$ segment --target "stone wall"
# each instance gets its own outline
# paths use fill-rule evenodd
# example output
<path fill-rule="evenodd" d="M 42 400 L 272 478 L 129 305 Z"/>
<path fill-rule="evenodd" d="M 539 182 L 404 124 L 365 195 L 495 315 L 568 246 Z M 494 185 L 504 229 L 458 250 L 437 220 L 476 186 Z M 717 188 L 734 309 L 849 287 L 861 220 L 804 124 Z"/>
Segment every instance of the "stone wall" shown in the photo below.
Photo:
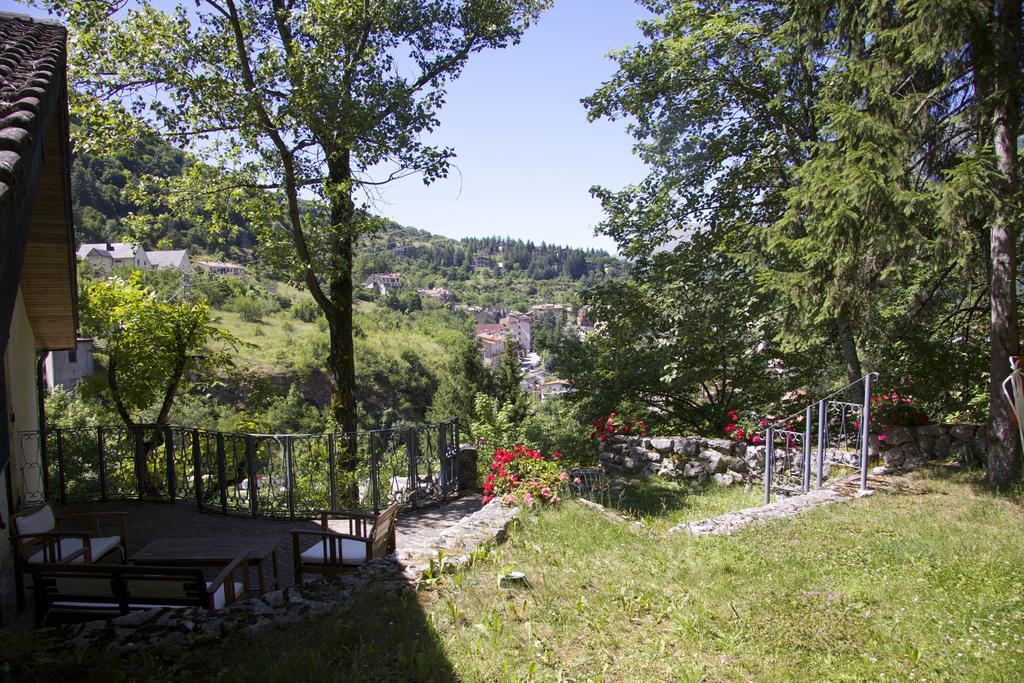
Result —
<path fill-rule="evenodd" d="M 723 439 L 710 439 L 696 436 L 674 437 L 613 436 L 608 441 L 599 443 L 598 463 L 607 474 L 645 477 L 653 475 L 702 483 L 711 482 L 721 485 L 740 483 L 759 478 L 763 465 L 763 453 L 759 454 L 744 443 Z"/>
<path fill-rule="evenodd" d="M 914 427 L 890 427 L 885 430 L 885 440 L 880 440 L 877 434 L 872 435 L 870 445 L 871 455 L 880 455 L 887 469 L 908 469 L 934 459 L 955 459 L 964 464 L 980 464 L 985 462 L 987 449 L 985 426 L 971 424 L 950 424 L 946 425 L 926 425 Z"/>
<path fill-rule="evenodd" d="M 710 482 L 724 485 L 762 479 L 765 446 L 751 446 L 741 442 L 692 436 L 672 437 L 613 436 L 606 442 L 600 442 L 598 458 L 600 466 L 607 474 L 645 477 L 654 475 L 703 483 Z M 980 464 L 986 460 L 985 427 L 972 424 L 951 424 L 887 428 L 884 441 L 873 433 L 869 444 L 872 458 L 880 456 L 887 470 L 909 469 L 932 460 L 956 459 L 965 464 Z M 853 452 L 834 451 L 830 453 L 825 462 L 843 462 L 856 469 L 860 458 Z M 801 456 L 797 452 L 795 466 L 800 467 Z M 825 476 L 830 475 L 826 465 Z"/>

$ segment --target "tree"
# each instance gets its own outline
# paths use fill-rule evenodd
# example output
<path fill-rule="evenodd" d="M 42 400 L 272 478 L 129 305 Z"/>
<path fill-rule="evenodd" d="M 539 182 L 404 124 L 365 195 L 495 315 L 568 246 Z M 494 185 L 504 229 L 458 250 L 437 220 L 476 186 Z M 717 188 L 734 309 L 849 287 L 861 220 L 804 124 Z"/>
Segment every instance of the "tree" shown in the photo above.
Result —
<path fill-rule="evenodd" d="M 911 3 L 892 6 L 857 3 L 796 3 L 792 25 L 815 42 L 833 44 L 827 82 L 817 107 L 828 123 L 789 195 L 790 213 L 780 225 L 789 230 L 788 245 L 812 244 L 830 270 L 821 280 L 854 296 L 875 297 L 879 286 L 913 291 L 903 321 L 912 325 L 932 300 L 950 288 L 949 278 L 973 259 L 981 260 L 988 275 L 977 296 L 962 296 L 948 317 L 959 316 L 966 306 L 977 309 L 987 290 L 989 325 L 989 389 L 988 482 L 1003 490 L 1021 475 L 1020 449 L 1010 409 L 1001 396 L 1000 383 L 1008 372 L 1008 358 L 1018 352 L 1016 249 L 1022 194 L 1016 168 L 1021 100 L 1021 2 L 1000 0 L 993 3 L 964 3 L 953 12 L 938 3 Z M 836 247 L 823 252 L 819 247 L 824 241 Z M 861 310 L 872 315 L 874 307 L 862 305 Z"/>
<path fill-rule="evenodd" d="M 437 387 L 427 414 L 430 420 L 441 421 L 456 416 L 460 418 L 462 426 L 468 431 L 476 418 L 475 405 L 477 394 L 493 394 L 494 378 L 483 364 L 480 345 L 471 335 L 461 337 L 455 350 L 442 367 L 439 376 Z"/>
<path fill-rule="evenodd" d="M 97 352 L 106 357 L 107 382 L 111 398 L 119 416 L 128 427 L 143 424 L 166 426 L 176 395 L 190 374 L 209 373 L 228 364 L 227 354 L 214 348 L 234 345 L 238 341 L 212 324 L 209 306 L 201 303 L 164 299 L 142 286 L 137 275 L 129 279 L 111 278 L 94 283 L 85 290 L 81 310 L 84 330 L 98 340 Z"/>
<path fill-rule="evenodd" d="M 654 255 L 650 268 L 635 270 L 629 280 L 589 291 L 585 299 L 602 328 L 581 341 L 573 336 L 563 336 L 556 349 L 552 370 L 573 383 L 574 391 L 565 398 L 578 405 L 588 421 L 615 410 L 647 417 L 666 428 L 700 432 L 719 431 L 730 408 L 766 407 L 783 395 L 796 361 L 777 352 L 767 342 L 772 324 L 765 298 L 750 299 L 749 274 L 739 263 L 717 250 L 714 241 L 702 236 L 677 246 L 673 252 Z"/>
<path fill-rule="evenodd" d="M 356 238 L 380 224 L 356 207 L 357 192 L 411 173 L 421 173 L 425 183 L 446 175 L 453 150 L 425 143 L 421 136 L 436 129 L 447 80 L 457 77 L 472 53 L 515 43 L 548 3 L 544 0 L 339 0 L 323 3 L 300 0 L 201 0 L 195 8 L 163 12 L 146 3 L 131 6 L 87 0 L 39 0 L 66 20 L 74 34 L 68 68 L 75 92 L 73 107 L 98 135 L 80 143 L 87 151 L 113 147 L 112 142 L 131 140 L 140 128 L 153 128 L 207 163 L 192 164 L 180 180 L 154 184 L 167 190 L 171 209 L 202 207 L 215 227 L 234 213 L 245 214 L 261 234 L 266 258 L 285 266 L 293 279 L 305 285 L 327 318 L 330 340 L 327 367 L 332 386 L 331 413 L 342 430 L 356 429 L 354 346 L 352 338 L 353 254 Z"/>
<path fill-rule="evenodd" d="M 523 387 L 523 374 L 519 358 L 519 347 L 515 339 L 510 336 L 506 335 L 503 351 L 499 361 L 494 370 L 494 394 L 502 408 L 508 408 L 516 419 L 523 420 L 528 412 L 528 400 Z"/>

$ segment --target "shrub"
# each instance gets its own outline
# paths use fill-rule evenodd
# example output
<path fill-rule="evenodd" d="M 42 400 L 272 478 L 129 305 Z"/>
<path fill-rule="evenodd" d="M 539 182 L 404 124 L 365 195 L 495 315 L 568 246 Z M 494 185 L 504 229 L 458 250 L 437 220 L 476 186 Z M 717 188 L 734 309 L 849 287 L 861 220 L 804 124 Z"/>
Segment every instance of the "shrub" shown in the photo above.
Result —
<path fill-rule="evenodd" d="M 611 412 L 608 416 L 599 418 L 593 422 L 593 430 L 590 436 L 591 440 L 607 441 L 609 437 L 616 435 L 624 435 L 637 434 L 645 437 L 649 432 L 648 426 L 644 420 L 626 416 L 620 416 L 615 412 Z"/>
<path fill-rule="evenodd" d="M 299 320 L 310 323 L 315 321 L 321 314 L 321 310 L 315 301 L 311 299 L 302 299 L 293 305 L 291 309 L 292 314 Z"/>
<path fill-rule="evenodd" d="M 511 450 L 497 448 L 488 475 L 485 481 L 483 500 L 485 504 L 498 496 L 508 504 L 522 503 L 528 506 L 536 504 L 549 505 L 559 502 L 561 489 L 569 475 L 562 467 L 559 461 L 561 454 L 557 452 L 546 458 L 538 452 L 518 444 Z"/>
<path fill-rule="evenodd" d="M 263 307 L 256 301 L 251 298 L 245 297 L 238 297 L 232 303 L 232 307 L 240 316 L 243 321 L 250 322 L 262 322 L 263 318 Z"/>
<path fill-rule="evenodd" d="M 882 425 L 883 429 L 890 426 L 901 426 L 905 427 L 922 425 L 930 423 L 928 417 L 915 409 L 913 397 L 900 395 L 896 392 L 877 394 L 871 397 L 871 421 L 876 425 Z"/>

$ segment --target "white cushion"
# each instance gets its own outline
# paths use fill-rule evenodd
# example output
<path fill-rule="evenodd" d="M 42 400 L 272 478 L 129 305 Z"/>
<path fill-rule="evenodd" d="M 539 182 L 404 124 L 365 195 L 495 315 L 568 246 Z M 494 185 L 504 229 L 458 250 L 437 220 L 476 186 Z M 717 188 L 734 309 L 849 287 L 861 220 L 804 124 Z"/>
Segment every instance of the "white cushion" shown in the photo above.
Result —
<path fill-rule="evenodd" d="M 365 543 L 348 539 L 341 539 L 341 565 L 356 566 L 363 564 L 367 560 Z M 330 562 L 330 550 L 326 545 L 327 541 L 323 540 L 301 553 L 301 558 L 304 563 L 315 564 L 326 564 Z"/>
<path fill-rule="evenodd" d="M 84 542 L 79 538 L 64 538 L 59 541 L 60 549 L 59 554 L 55 552 L 54 556 L 46 557 L 46 551 L 40 550 L 29 558 L 29 563 L 41 563 L 45 561 L 61 561 L 82 548 Z M 98 560 L 114 548 L 121 545 L 121 540 L 119 536 L 95 537 L 91 539 L 91 557 L 93 561 Z M 84 554 L 71 560 L 72 563 L 84 563 Z"/>
<path fill-rule="evenodd" d="M 221 609 L 225 604 L 225 588 L 223 584 L 213 593 L 213 605 L 214 609 Z M 234 591 L 235 599 L 243 599 L 249 597 L 243 593 L 244 585 L 240 582 L 234 582 Z M 209 588 L 212 582 L 208 582 L 208 586 Z"/>
<path fill-rule="evenodd" d="M 19 534 L 34 534 L 45 533 L 53 531 L 55 527 L 55 518 L 52 509 L 49 505 L 45 505 L 39 510 L 29 515 L 16 518 L 17 529 Z"/>
<path fill-rule="evenodd" d="M 59 601 L 52 604 L 53 608 L 89 609 L 99 611 L 103 610 L 118 611 L 120 606 L 115 602 L 91 602 Z M 147 604 L 143 603 L 129 602 L 129 608 L 138 610 L 159 608 L 164 609 L 182 609 L 186 605 Z M 222 584 L 213 594 L 213 601 L 214 609 L 220 609 L 225 606 L 225 591 Z M 248 597 L 243 594 L 244 585 L 240 582 L 234 582 L 236 599 Z M 213 582 L 207 582 L 209 588 Z M 106 584 L 109 586 L 109 579 Z"/>

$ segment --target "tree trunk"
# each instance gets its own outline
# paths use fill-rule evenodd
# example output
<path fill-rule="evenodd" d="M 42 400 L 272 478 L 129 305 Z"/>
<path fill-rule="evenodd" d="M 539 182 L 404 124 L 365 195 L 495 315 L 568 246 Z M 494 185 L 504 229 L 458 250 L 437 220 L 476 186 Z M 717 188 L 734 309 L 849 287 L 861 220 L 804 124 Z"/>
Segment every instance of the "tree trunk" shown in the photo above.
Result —
<path fill-rule="evenodd" d="M 1015 286 L 1016 264 L 1016 229 L 1014 219 L 1019 190 L 1016 172 L 1017 138 L 1019 124 L 1017 108 L 1020 94 L 1019 49 L 1021 34 L 1021 13 L 1020 0 L 996 0 L 994 26 L 991 32 L 992 48 L 991 80 L 993 144 L 999 179 L 998 195 L 1001 199 L 995 209 L 990 232 L 990 285 L 991 315 L 990 338 L 990 411 L 987 439 L 987 481 L 991 487 L 1005 491 L 1020 477 L 1021 465 L 1020 443 L 1010 407 L 1002 395 L 1001 384 L 1009 372 L 1009 357 L 1018 353 L 1017 307 Z M 979 95 L 987 89 L 979 88 Z"/>
<path fill-rule="evenodd" d="M 354 205 L 351 194 L 351 172 L 348 153 L 341 153 L 328 164 L 332 183 L 337 190 L 331 197 L 331 233 L 336 236 L 329 241 L 331 248 L 329 273 L 327 278 L 328 294 L 338 311 L 327 312 L 330 347 L 328 357 L 328 372 L 332 388 L 331 411 L 339 429 L 345 432 L 355 432 L 357 427 L 357 415 L 355 397 L 356 376 L 355 371 L 353 329 L 353 293 L 352 272 L 354 249 Z"/>
<path fill-rule="evenodd" d="M 859 380 L 863 376 L 861 364 L 858 353 L 856 343 L 848 316 L 844 311 L 837 316 L 836 322 L 838 337 L 843 360 L 847 373 L 849 383 L 853 383 Z"/>

